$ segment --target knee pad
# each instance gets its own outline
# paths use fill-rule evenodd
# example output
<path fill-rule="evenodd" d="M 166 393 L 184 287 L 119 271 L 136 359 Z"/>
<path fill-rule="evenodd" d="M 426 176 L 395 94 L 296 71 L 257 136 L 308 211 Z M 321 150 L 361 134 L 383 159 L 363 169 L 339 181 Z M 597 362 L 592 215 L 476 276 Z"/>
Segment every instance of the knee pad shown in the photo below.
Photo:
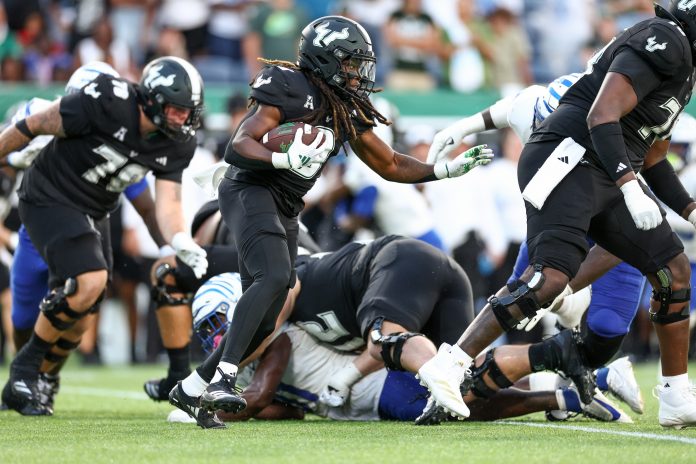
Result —
<path fill-rule="evenodd" d="M 607 337 L 600 335 L 589 329 L 584 329 L 578 344 L 578 348 L 585 363 L 590 368 L 595 369 L 603 366 L 611 360 L 618 351 L 626 334 L 612 337 Z"/>
<path fill-rule="evenodd" d="M 425 336 L 424 334 L 412 332 L 400 332 L 384 335 L 381 330 L 385 318 L 379 317 L 372 323 L 372 327 L 370 331 L 370 336 L 372 343 L 381 345 L 381 356 L 387 369 L 398 371 L 403 371 L 405 370 L 401 364 L 401 357 L 403 346 L 408 339 L 417 336 Z M 393 348 L 393 353 L 391 352 Z"/>
<path fill-rule="evenodd" d="M 672 290 L 673 278 L 672 274 L 669 268 L 666 266 L 656 272 L 659 283 L 659 287 L 654 289 L 651 298 L 660 304 L 656 311 L 650 310 L 650 318 L 652 322 L 660 324 L 668 324 L 678 322 L 689 318 L 690 314 L 690 309 L 688 304 L 684 305 L 681 311 L 673 313 L 669 313 L 669 306 L 673 303 L 689 303 L 691 288 L 689 287 L 678 290 Z"/>
<path fill-rule="evenodd" d="M 164 281 L 169 274 L 177 281 L 177 276 L 176 269 L 166 263 L 162 263 L 155 270 L 156 283 L 151 290 L 151 298 L 156 304 L 156 309 L 166 306 L 189 305 L 191 302 L 191 295 L 179 289 L 178 285 L 169 285 Z M 173 296 L 172 293 L 184 293 L 184 296 L 178 297 Z"/>
<path fill-rule="evenodd" d="M 73 278 L 68 278 L 62 287 L 54 288 L 49 295 L 44 298 L 40 304 L 40 310 L 54 327 L 58 330 L 63 331 L 67 330 L 73 326 L 76 321 L 86 316 L 89 311 L 81 312 L 77 312 L 68 306 L 67 297 L 74 294 L 77 290 L 77 280 Z M 62 313 L 72 320 L 64 321 L 57 316 Z"/>
<path fill-rule="evenodd" d="M 472 368 L 472 374 L 473 382 L 471 386 L 471 392 L 476 396 L 482 398 L 490 398 L 498 392 L 489 387 L 486 383 L 484 377 L 486 373 L 496 386 L 502 389 L 511 387 L 513 384 L 502 372 L 496 362 L 494 357 L 495 349 L 492 349 L 487 352 L 483 363 L 478 367 Z"/>
<path fill-rule="evenodd" d="M 510 313 L 509 307 L 516 304 L 520 309 L 524 317 L 532 319 L 541 307 L 533 292 L 541 287 L 545 280 L 541 265 L 535 263 L 534 268 L 535 272 L 532 277 L 529 283 L 523 281 L 519 279 L 506 285 L 511 294 L 499 297 L 491 296 L 488 301 L 492 308 L 494 315 L 505 332 L 509 331 L 516 327 L 520 320 L 519 320 Z"/>

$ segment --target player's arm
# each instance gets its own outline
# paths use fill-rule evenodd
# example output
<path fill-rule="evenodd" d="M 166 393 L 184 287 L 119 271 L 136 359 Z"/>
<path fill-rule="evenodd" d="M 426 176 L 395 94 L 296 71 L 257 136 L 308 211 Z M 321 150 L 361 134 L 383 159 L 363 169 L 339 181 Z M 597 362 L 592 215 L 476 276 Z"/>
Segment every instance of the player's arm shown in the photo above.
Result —
<path fill-rule="evenodd" d="M 174 181 L 157 178 L 155 182 L 156 199 L 155 197 L 156 220 L 165 241 L 171 244 L 179 258 L 193 270 L 197 278 L 201 278 L 206 272 L 208 265 L 205 251 L 193 239 L 187 231 L 181 201 L 181 184 Z"/>
<path fill-rule="evenodd" d="M 60 110 L 60 100 L 57 100 L 46 108 L 8 127 L 0 133 L 0 158 L 4 158 L 10 153 L 18 150 L 24 146 L 36 136 L 41 135 L 51 135 L 61 137 L 65 137 Z"/>
<path fill-rule="evenodd" d="M 237 421 L 246 420 L 254 417 L 261 411 L 272 404 L 276 392 L 289 361 L 292 350 L 292 344 L 287 334 L 281 334 L 270 344 L 261 357 L 250 384 L 245 388 L 242 395 L 247 402 L 247 406 L 242 412 L 235 414 L 224 414 L 219 417 L 226 421 Z"/>
<path fill-rule="evenodd" d="M 260 143 L 262 136 L 279 125 L 282 117 L 281 113 L 279 108 L 270 105 L 258 104 L 254 113 L 242 122 L 231 142 L 228 151 L 232 148 L 236 154 L 242 157 L 247 163 L 241 166 L 248 169 L 272 169 L 272 152 Z M 238 162 L 234 164 L 242 164 Z"/>
<path fill-rule="evenodd" d="M 445 178 L 458 177 L 465 174 L 476 166 L 488 164 L 492 160 L 493 152 L 484 145 L 477 146 L 461 154 L 453 160 L 448 161 L 442 160 L 433 165 L 420 162 L 413 157 L 396 152 L 376 135 L 373 130 L 366 130 L 350 143 L 355 153 L 374 171 L 386 180 L 403 183 L 419 183 L 428 182 Z"/>
<path fill-rule="evenodd" d="M 696 203 L 684 187 L 671 164 L 667 159 L 666 155 L 670 144 L 669 140 L 656 140 L 651 147 L 646 156 L 642 172 L 642 176 L 655 195 L 666 205 L 678 214 L 696 224 L 696 214 L 694 214 L 694 218 L 690 218 L 690 214 L 696 209 Z"/>
<path fill-rule="evenodd" d="M 148 185 L 140 194 L 130 201 L 137 213 L 139 214 L 147 228 L 150 235 L 160 249 L 168 243 L 164 238 L 158 224 L 155 203 Z"/>

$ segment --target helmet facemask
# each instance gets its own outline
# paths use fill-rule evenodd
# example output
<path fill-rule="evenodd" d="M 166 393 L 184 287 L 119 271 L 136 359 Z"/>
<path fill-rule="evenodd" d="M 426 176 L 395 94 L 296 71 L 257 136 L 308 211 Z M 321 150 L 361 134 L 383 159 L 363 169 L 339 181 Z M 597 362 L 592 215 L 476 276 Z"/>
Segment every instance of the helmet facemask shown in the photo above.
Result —
<path fill-rule="evenodd" d="M 222 337 L 225 333 L 228 327 L 227 314 L 229 307 L 228 303 L 222 302 L 209 314 L 197 322 L 194 326 L 194 331 L 200 342 L 202 348 L 206 354 L 211 354 L 217 347 Z"/>
<path fill-rule="evenodd" d="M 335 86 L 350 96 L 362 99 L 368 98 L 372 91 L 375 83 L 376 71 L 376 61 L 374 56 L 365 54 L 352 54 L 338 48 L 334 52 L 335 57 L 340 60 L 340 70 L 331 78 Z M 356 85 L 351 85 L 354 81 L 358 81 Z M 346 56 L 346 58 L 341 59 L 341 56 Z"/>

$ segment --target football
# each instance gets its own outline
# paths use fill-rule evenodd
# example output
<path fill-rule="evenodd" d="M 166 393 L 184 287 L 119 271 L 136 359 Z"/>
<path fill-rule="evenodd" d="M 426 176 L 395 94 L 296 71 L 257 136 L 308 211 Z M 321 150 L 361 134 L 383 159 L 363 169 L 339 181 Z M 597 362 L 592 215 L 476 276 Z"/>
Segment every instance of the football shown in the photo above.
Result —
<path fill-rule="evenodd" d="M 303 129 L 302 142 L 308 144 L 314 141 L 317 136 L 320 132 L 316 127 L 302 122 L 287 122 L 271 130 L 263 136 L 261 142 L 265 147 L 274 152 L 285 153 L 293 143 L 297 129 Z"/>

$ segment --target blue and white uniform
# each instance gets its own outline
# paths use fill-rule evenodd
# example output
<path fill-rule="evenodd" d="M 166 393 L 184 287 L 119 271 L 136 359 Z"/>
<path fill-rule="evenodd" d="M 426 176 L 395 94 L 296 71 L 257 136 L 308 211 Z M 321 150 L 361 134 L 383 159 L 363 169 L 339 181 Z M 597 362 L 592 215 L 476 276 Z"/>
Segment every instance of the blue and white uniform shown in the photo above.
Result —
<path fill-rule="evenodd" d="M 614 337 L 627 334 L 636 313 L 646 280 L 644 276 L 634 267 L 622 262 L 605 274 L 592 284 L 592 296 L 587 316 L 588 327 L 596 334 L 605 337 Z M 508 122 L 525 144 L 534 128 L 556 109 L 565 92 L 578 80 L 581 74 L 573 74 L 559 77 L 545 88 L 538 86 L 532 86 L 522 91 L 516 96 L 508 112 Z M 523 243 L 509 281 L 517 280 L 529 264 L 527 245 Z"/>

